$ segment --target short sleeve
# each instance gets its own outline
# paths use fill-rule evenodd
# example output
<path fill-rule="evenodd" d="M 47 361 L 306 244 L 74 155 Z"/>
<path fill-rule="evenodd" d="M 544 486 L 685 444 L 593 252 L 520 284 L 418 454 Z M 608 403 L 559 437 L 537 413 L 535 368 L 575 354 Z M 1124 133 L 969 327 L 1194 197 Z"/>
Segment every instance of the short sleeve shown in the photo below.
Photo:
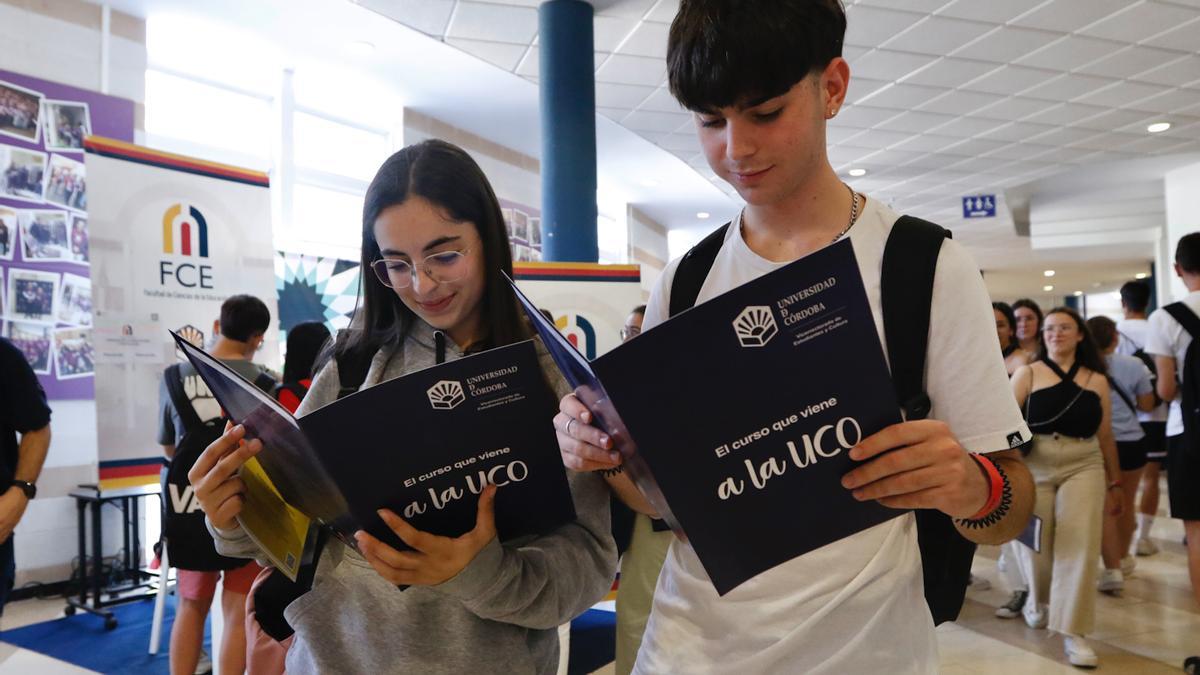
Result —
<path fill-rule="evenodd" d="M 50 423 L 51 411 L 47 403 L 45 394 L 34 372 L 20 351 L 7 340 L 0 340 L 0 418 L 5 426 L 22 434 L 44 428 Z"/>
<path fill-rule="evenodd" d="M 952 239 L 943 243 L 936 270 L 927 353 L 926 388 L 932 403 L 930 417 L 947 423 L 963 447 L 972 452 L 993 452 L 1017 447 L 1033 437 L 1023 419 L 1013 394 L 997 339 L 991 302 L 978 267 L 963 247 Z"/>
<path fill-rule="evenodd" d="M 647 303 L 642 326 L 643 332 L 650 330 L 654 327 L 665 322 L 669 318 L 670 292 L 673 279 L 681 258 L 677 258 L 668 264 L 659 277 L 652 289 L 650 298 Z"/>
<path fill-rule="evenodd" d="M 1151 372 L 1141 360 L 1134 357 L 1128 357 L 1132 360 L 1131 367 L 1136 375 L 1136 380 L 1134 390 L 1136 396 L 1146 395 L 1154 392 L 1154 386 Z"/>
<path fill-rule="evenodd" d="M 1149 316 L 1149 323 L 1146 340 L 1145 351 L 1151 355 L 1176 358 L 1176 352 L 1175 343 L 1182 328 L 1178 323 L 1169 313 L 1162 309 L 1158 309 Z"/>

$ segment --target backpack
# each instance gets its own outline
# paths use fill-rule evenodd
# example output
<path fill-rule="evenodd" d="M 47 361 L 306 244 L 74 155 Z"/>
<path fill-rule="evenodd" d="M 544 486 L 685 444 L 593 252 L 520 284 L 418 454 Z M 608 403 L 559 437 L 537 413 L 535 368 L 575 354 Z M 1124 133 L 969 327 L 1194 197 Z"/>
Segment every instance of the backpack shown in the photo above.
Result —
<path fill-rule="evenodd" d="M 1150 372 L 1152 389 L 1154 396 L 1154 403 L 1156 407 L 1163 403 L 1157 392 L 1157 368 L 1154 359 L 1145 351 L 1143 346 L 1136 343 L 1128 336 L 1123 333 L 1118 334 L 1136 348 L 1132 356 L 1141 360 Z M 1137 413 L 1137 408 L 1131 405 L 1131 408 Z"/>
<path fill-rule="evenodd" d="M 274 572 L 262 581 L 254 591 L 255 618 L 264 633 L 280 643 L 295 633 L 284 616 L 284 611 L 288 605 L 312 588 L 318 561 L 329 536 L 329 528 L 321 527 L 317 529 L 315 542 L 310 551 L 306 550 L 304 559 L 297 573 L 297 580 L 293 582 L 284 575 Z M 339 384 L 337 400 L 356 392 L 365 380 L 373 355 L 372 353 L 337 353 L 336 360 L 338 366 Z"/>
<path fill-rule="evenodd" d="M 205 524 L 205 516 L 195 497 L 188 473 L 202 452 L 223 434 L 226 419 L 222 417 L 206 421 L 201 421 L 184 390 L 181 364 L 175 364 L 165 369 L 163 376 L 172 404 L 179 415 L 184 429 L 183 436 L 176 445 L 174 456 L 169 461 L 163 479 L 163 519 L 162 536 L 169 546 L 168 556 L 169 564 L 178 569 L 201 571 L 210 571 L 234 569 L 246 564 L 247 560 L 219 555 Z M 272 387 L 275 380 L 265 373 L 260 373 L 254 384 L 260 388 Z"/>
<path fill-rule="evenodd" d="M 893 384 L 907 420 L 924 419 L 930 413 L 931 403 L 924 389 L 924 375 L 934 276 L 942 242 L 952 236 L 948 229 L 905 215 L 897 221 L 888 239 L 883 256 L 881 279 L 883 320 Z M 956 620 L 963 603 L 976 545 L 958 533 L 951 518 L 937 510 L 917 510 L 915 514 L 924 581 L 925 597 L 935 624 Z M 709 235 L 686 254 L 677 267 L 670 292 L 669 311 L 672 317 L 693 306 L 723 243 L 730 222 Z"/>
<path fill-rule="evenodd" d="M 1186 452 L 1194 456 L 1200 456 L 1200 318 L 1181 301 L 1166 305 L 1163 309 L 1173 317 L 1192 338 L 1185 354 L 1184 362 L 1176 367 L 1180 386 L 1179 404 L 1183 423 Z"/>

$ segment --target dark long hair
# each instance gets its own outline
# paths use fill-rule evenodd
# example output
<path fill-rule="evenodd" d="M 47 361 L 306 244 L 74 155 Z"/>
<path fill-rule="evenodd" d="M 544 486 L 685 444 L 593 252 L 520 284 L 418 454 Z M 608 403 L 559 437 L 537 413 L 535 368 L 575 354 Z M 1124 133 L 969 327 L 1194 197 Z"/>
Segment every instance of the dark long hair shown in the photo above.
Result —
<path fill-rule="evenodd" d="M 440 209 L 453 221 L 473 224 L 480 236 L 484 258 L 485 285 L 481 305 L 485 335 L 472 349 L 479 350 L 510 344 L 531 337 L 531 331 L 504 276 L 512 276 L 512 259 L 508 236 L 499 203 L 489 182 L 477 163 L 461 148 L 441 140 L 431 139 L 404 148 L 391 156 L 381 166 L 366 192 L 363 211 L 360 284 L 361 298 L 351 330 L 338 340 L 335 350 L 337 354 L 352 352 L 358 357 L 377 352 L 380 348 L 398 345 L 418 318 L 400 299 L 392 289 L 383 285 L 370 269 L 371 263 L 382 256 L 374 231 L 375 221 L 385 209 L 405 203 L 410 197 L 421 197 Z"/>
<path fill-rule="evenodd" d="M 323 322 L 309 321 L 297 324 L 287 331 L 286 354 L 283 372 L 283 382 L 292 383 L 311 378 L 314 373 L 314 365 L 319 354 L 330 336 L 330 332 Z"/>
<path fill-rule="evenodd" d="M 1083 338 L 1076 348 L 1075 355 L 1076 361 L 1093 372 L 1103 375 L 1107 373 L 1107 365 L 1086 322 L 1082 318 L 1077 311 L 1067 307 L 1058 306 L 1045 313 L 1045 317 L 1055 314 L 1063 314 L 1069 316 L 1075 323 Z M 1050 357 L 1044 340 L 1040 342 L 1039 359 L 1043 361 L 1049 361 Z M 1044 328 L 1043 324 L 1039 324 L 1039 328 Z"/>
<path fill-rule="evenodd" d="M 1015 342 L 1019 345 L 1019 341 L 1016 335 L 1016 321 L 1014 311 L 1012 307 L 1006 303 L 1002 302 L 993 302 L 992 306 L 995 311 L 999 311 L 1005 318 L 1008 323 L 1010 332 L 1010 343 Z"/>

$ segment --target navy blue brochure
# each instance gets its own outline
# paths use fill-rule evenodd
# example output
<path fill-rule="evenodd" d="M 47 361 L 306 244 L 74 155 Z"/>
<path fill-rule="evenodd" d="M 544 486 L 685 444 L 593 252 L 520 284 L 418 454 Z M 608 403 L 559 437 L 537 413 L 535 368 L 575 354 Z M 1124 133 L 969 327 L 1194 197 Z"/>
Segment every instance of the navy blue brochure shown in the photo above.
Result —
<path fill-rule="evenodd" d="M 495 508 L 498 536 L 505 541 L 545 532 L 575 519 L 574 506 L 551 422 L 557 404 L 540 368 L 533 341 L 525 341 L 431 367 L 362 390 L 297 419 L 266 394 L 219 361 L 175 335 L 176 341 L 231 419 L 246 426 L 248 438 L 261 438 L 265 448 L 256 456 L 286 502 L 329 527 L 344 541 L 354 547 L 353 533 L 361 528 L 399 550 L 409 549 L 379 518 L 375 510 L 388 507 L 418 529 L 445 536 L 459 536 L 475 527 L 479 492 L 490 482 L 498 486 Z"/>
<path fill-rule="evenodd" d="M 856 465 L 847 453 L 858 441 L 902 419 L 851 241 L 843 240 L 688 310 L 588 364 L 588 378 L 570 384 L 601 391 L 608 415 L 599 415 L 602 426 L 625 433 L 617 444 L 639 489 L 652 483 L 651 504 L 661 499 L 670 505 L 664 514 L 678 535 L 690 543 L 721 596 L 767 569 L 902 514 L 872 501 L 858 502 L 839 480 Z M 571 345 L 560 337 L 551 353 L 564 360 Z"/>

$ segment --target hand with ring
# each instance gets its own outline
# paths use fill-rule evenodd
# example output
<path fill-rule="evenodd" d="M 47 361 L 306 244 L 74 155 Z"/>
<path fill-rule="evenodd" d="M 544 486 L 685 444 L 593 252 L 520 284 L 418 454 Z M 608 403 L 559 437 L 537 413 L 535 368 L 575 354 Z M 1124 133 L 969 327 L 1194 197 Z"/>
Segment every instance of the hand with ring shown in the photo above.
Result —
<path fill-rule="evenodd" d="M 616 468 L 622 461 L 620 454 L 615 449 L 609 434 L 592 425 L 594 417 L 584 404 L 572 392 L 560 400 L 560 411 L 553 419 L 564 466 L 574 471 L 583 472 Z"/>

